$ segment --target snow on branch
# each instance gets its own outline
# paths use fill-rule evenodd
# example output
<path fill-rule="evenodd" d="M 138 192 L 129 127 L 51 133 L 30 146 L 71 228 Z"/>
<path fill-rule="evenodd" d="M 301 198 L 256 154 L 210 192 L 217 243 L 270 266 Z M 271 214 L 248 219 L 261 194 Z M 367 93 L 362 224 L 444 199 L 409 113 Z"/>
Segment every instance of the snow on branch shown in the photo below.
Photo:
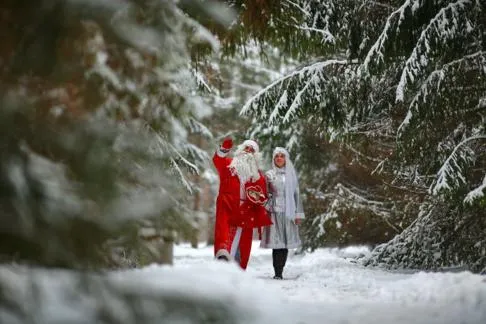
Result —
<path fill-rule="evenodd" d="M 191 133 L 194 134 L 198 134 L 204 137 L 209 138 L 213 138 L 213 135 L 211 131 L 203 124 L 193 117 L 187 117 L 184 121 L 184 122 L 188 127 Z"/>
<path fill-rule="evenodd" d="M 400 23 L 404 17 L 405 10 L 412 7 L 417 7 L 421 1 L 417 0 L 408 0 L 403 3 L 403 5 L 389 15 L 386 22 L 381 34 L 380 35 L 377 40 L 372 46 L 368 52 L 366 57 L 363 63 L 360 67 L 358 72 L 361 74 L 368 71 L 370 63 L 374 60 L 378 63 L 384 61 L 385 54 L 384 51 L 386 42 L 387 42 L 399 27 Z"/>
<path fill-rule="evenodd" d="M 305 16 L 309 16 L 311 15 L 310 12 L 303 7 L 299 5 L 299 4 L 289 0 L 286 0 L 285 2 L 299 9 Z"/>
<path fill-rule="evenodd" d="M 404 94 L 409 80 L 413 83 L 415 79 L 429 64 L 429 55 L 434 49 L 429 42 L 434 39 L 440 39 L 441 43 L 455 38 L 458 33 L 473 31 L 470 21 L 464 15 L 471 11 L 472 7 L 477 4 L 474 0 L 458 0 L 441 9 L 422 32 L 411 54 L 405 63 L 396 92 L 396 101 L 404 101 Z M 469 28 L 462 28 L 465 26 L 469 26 Z"/>
<path fill-rule="evenodd" d="M 464 203 L 468 204 L 472 204 L 474 201 L 483 197 L 485 197 L 484 196 L 486 189 L 486 174 L 481 185 L 468 193 L 465 198 L 464 201 Z"/>
<path fill-rule="evenodd" d="M 192 18 L 185 12 L 176 5 L 174 5 L 173 12 L 174 10 L 174 15 L 178 20 L 183 22 L 185 26 L 186 26 L 193 30 L 192 39 L 201 43 L 207 43 L 211 48 L 214 52 L 218 52 L 221 46 L 220 42 L 216 36 L 199 22 Z M 222 6 L 220 11 L 224 11 Z M 217 18 L 214 14 L 212 18 Z"/>
<path fill-rule="evenodd" d="M 300 30 L 310 32 L 314 32 L 322 35 L 323 41 L 325 43 L 331 43 L 331 44 L 335 43 L 335 37 L 330 31 L 326 29 L 314 28 L 315 27 L 302 26 L 294 25 L 294 27 Z"/>
<path fill-rule="evenodd" d="M 289 122 L 292 116 L 301 104 L 302 102 L 302 95 L 306 94 L 309 87 L 313 81 L 313 80 L 315 76 L 314 74 L 305 84 L 303 88 L 298 91 L 296 96 L 294 98 L 291 105 L 287 111 L 283 119 L 283 122 Z"/>
<path fill-rule="evenodd" d="M 184 150 L 187 152 L 188 156 L 192 158 L 192 160 L 197 161 L 201 161 L 206 162 L 210 161 L 210 157 L 206 151 L 193 144 L 189 143 L 188 143 L 184 145 Z"/>
<path fill-rule="evenodd" d="M 179 166 L 179 164 L 174 160 L 176 159 L 171 158 L 170 160 L 173 167 L 179 177 L 179 179 L 182 183 L 184 187 L 188 192 L 192 194 L 193 190 L 193 186 L 189 180 L 185 177 L 184 173 Z"/>
<path fill-rule="evenodd" d="M 431 72 L 427 78 L 423 83 L 411 102 L 406 116 L 398 128 L 397 137 L 401 136 L 408 125 L 414 116 L 414 114 L 418 112 L 421 105 L 427 103 L 427 98 L 432 94 L 438 92 L 443 81 L 450 71 L 458 67 L 458 66 L 465 69 L 471 69 L 482 70 L 486 69 L 486 51 L 480 51 L 473 54 L 465 56 L 460 59 L 452 61 L 444 65 L 439 69 Z M 481 109 L 481 99 L 477 107 Z M 425 108 L 429 110 L 429 107 Z"/>
<path fill-rule="evenodd" d="M 191 69 L 191 73 L 192 73 L 199 88 L 200 88 L 208 92 L 209 93 L 213 92 L 212 88 L 209 85 L 204 74 L 199 71 L 199 70 L 192 68 Z"/>
<path fill-rule="evenodd" d="M 155 132 L 154 135 L 155 139 L 154 143 L 156 147 L 154 147 L 158 154 L 162 156 L 169 155 L 171 164 L 175 173 L 188 192 L 191 193 L 193 192 L 193 187 L 190 181 L 186 178 L 185 174 L 180 167 L 180 164 L 182 164 L 193 172 L 197 174 L 199 173 L 199 169 L 196 164 L 192 163 L 183 156 L 181 154 L 177 148 L 170 143 L 159 133 Z"/>
<path fill-rule="evenodd" d="M 396 7 L 393 6 L 389 4 L 385 3 L 383 3 L 375 1 L 371 1 L 367 0 L 369 1 L 365 1 L 363 5 L 376 6 L 385 8 L 389 9 L 396 10 Z"/>
<path fill-rule="evenodd" d="M 477 140 L 486 140 L 486 135 L 475 135 L 467 138 L 457 145 L 455 147 L 452 152 L 445 161 L 437 173 L 436 180 L 430 187 L 429 192 L 434 195 L 438 194 L 443 190 L 449 191 L 458 186 L 467 183 L 463 173 L 465 166 L 469 165 L 473 161 L 474 153 L 471 148 L 465 145 L 466 143 Z"/>
<path fill-rule="evenodd" d="M 338 191 L 338 196 L 331 205 L 331 211 L 335 212 L 340 208 L 344 207 L 345 208 L 361 209 L 370 211 L 375 215 L 380 217 L 392 228 L 398 233 L 401 231 L 389 221 L 389 217 L 390 218 L 393 212 L 393 205 L 388 202 L 384 202 L 373 200 L 371 200 L 357 192 L 356 187 L 354 191 L 340 183 L 335 186 Z"/>
<path fill-rule="evenodd" d="M 325 69 L 337 65 L 345 65 L 348 63 L 344 60 L 327 60 L 322 62 L 318 62 L 304 67 L 276 80 L 248 100 L 240 111 L 240 115 L 261 114 L 265 113 L 265 116 L 270 115 L 268 122 L 273 123 L 277 122 L 280 117 L 285 122 L 289 122 L 304 101 L 310 101 L 323 94 L 321 90 L 327 81 Z"/>
<path fill-rule="evenodd" d="M 318 34 L 322 35 L 322 42 L 332 44 L 336 42 L 336 37 L 331 30 L 335 30 L 337 34 L 343 28 L 339 28 L 344 21 L 340 21 L 337 23 L 330 23 L 335 21 L 334 17 L 340 11 L 335 8 L 342 8 L 343 6 L 342 0 L 339 0 L 337 4 L 332 1 L 310 0 L 303 0 L 291 1 L 287 0 L 282 4 L 286 7 L 292 10 L 296 8 L 297 12 L 301 14 L 301 18 L 292 17 L 295 24 L 290 24 L 283 20 L 281 22 L 296 30 L 303 31 L 302 37 L 311 38 L 314 34 Z"/>
<path fill-rule="evenodd" d="M 486 108 L 486 97 L 482 98 L 480 98 L 477 108 L 479 109 L 483 109 Z M 486 67 L 485 68 L 486 70 Z"/>
<path fill-rule="evenodd" d="M 363 196 L 349 188 L 340 183 L 339 182 L 336 186 L 336 187 L 341 195 L 346 196 L 351 198 L 356 202 L 362 205 L 374 206 L 382 208 L 386 204 L 383 202 L 379 201 L 371 200 Z"/>

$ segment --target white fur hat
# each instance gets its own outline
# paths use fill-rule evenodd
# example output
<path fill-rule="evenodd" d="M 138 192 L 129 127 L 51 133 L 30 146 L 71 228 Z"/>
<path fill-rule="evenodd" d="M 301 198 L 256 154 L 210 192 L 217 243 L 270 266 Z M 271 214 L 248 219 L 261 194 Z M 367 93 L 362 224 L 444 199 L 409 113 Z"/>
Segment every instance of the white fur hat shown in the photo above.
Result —
<path fill-rule="evenodd" d="M 245 140 L 242 144 L 242 146 L 243 148 L 249 146 L 253 148 L 256 153 L 260 152 L 259 151 L 259 145 L 253 140 Z"/>

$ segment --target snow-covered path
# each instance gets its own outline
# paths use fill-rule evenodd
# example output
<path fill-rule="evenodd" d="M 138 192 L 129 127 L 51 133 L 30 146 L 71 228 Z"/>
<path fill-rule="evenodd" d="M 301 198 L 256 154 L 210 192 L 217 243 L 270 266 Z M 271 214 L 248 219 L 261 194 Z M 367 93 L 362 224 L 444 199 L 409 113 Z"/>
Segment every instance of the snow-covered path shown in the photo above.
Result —
<path fill-rule="evenodd" d="M 365 248 L 349 248 L 344 250 L 330 249 L 323 249 L 303 255 L 290 254 L 284 275 L 288 280 L 271 280 L 273 273 L 271 258 L 271 250 L 261 250 L 255 240 L 249 266 L 246 272 L 241 271 L 232 265 L 223 264 L 212 260 L 212 250 L 208 247 L 193 249 L 186 245 L 176 246 L 174 270 L 193 272 L 195 276 L 201 276 L 201 285 L 207 277 L 206 271 L 210 271 L 214 277 L 206 288 L 212 295 L 224 291 L 229 295 L 233 291 L 239 304 L 248 297 L 254 299 L 245 306 L 254 309 L 258 323 L 274 322 L 285 323 L 470 323 L 486 324 L 486 281 L 484 277 L 467 272 L 455 273 L 402 273 L 362 267 L 348 258 L 359 253 L 368 253 Z"/>
<path fill-rule="evenodd" d="M 305 255 L 290 255 L 284 276 L 298 278 L 286 280 L 272 280 L 271 250 L 258 249 L 258 242 L 254 242 L 253 254 L 247 272 L 243 271 L 234 263 L 213 261 L 211 246 L 192 250 L 187 244 L 175 247 L 175 262 L 173 266 L 153 264 L 143 268 L 101 272 L 89 272 L 21 266 L 13 264 L 0 267 L 0 307 L 0 323 L 17 324 L 29 323 L 124 324 L 183 324 L 266 324 L 270 323 L 287 324 L 407 324 L 411 323 L 430 324 L 486 324 L 486 283 L 484 277 L 466 272 L 456 273 L 401 273 L 363 267 L 346 257 L 369 251 L 360 247 L 341 250 L 322 249 Z"/>

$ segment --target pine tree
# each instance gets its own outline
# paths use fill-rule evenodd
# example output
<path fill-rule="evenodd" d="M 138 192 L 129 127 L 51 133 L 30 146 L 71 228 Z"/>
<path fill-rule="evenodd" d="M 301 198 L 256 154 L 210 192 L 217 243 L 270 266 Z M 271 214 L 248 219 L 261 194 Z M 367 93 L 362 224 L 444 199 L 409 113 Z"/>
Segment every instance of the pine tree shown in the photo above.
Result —
<path fill-rule="evenodd" d="M 195 52 L 214 50 L 219 43 L 206 28 L 187 13 L 193 6 L 200 7 L 199 1 L 102 0 L 98 1 L 84 0 L 6 0 L 1 5 L 0 33 L 4 39 L 0 47 L 0 201 L 1 236 L 0 256 L 4 264 L 0 272 L 0 321 L 11 323 L 95 322 L 104 323 L 189 322 L 236 323 L 236 315 L 229 305 L 193 293 L 184 297 L 170 290 L 153 290 L 152 276 L 133 270 L 133 281 L 120 280 L 117 272 L 109 274 L 85 270 L 141 264 L 145 256 L 139 252 L 129 256 L 131 248 L 148 229 L 161 228 L 165 233 L 180 232 L 190 219 L 189 195 L 197 189 L 191 178 L 207 160 L 207 154 L 191 141 L 196 137 L 211 136 L 197 114 L 197 109 L 207 107 L 197 94 L 197 77 L 194 73 L 192 58 Z M 226 23 L 209 12 L 205 12 L 217 23 Z"/>
<path fill-rule="evenodd" d="M 197 95 L 197 82 L 191 66 L 193 52 L 202 48 L 217 50 L 219 43 L 205 27 L 185 13 L 176 1 L 35 1 L 5 1 L 2 5 L 1 35 L 6 39 L 0 50 L 2 98 L 1 176 L 1 215 L 3 224 L 1 254 L 3 259 L 53 266 L 78 267 L 120 266 L 143 262 L 140 255 L 130 255 L 130 249 L 117 254 L 130 257 L 119 259 L 114 251 L 138 246 L 147 229 L 165 236 L 189 226 L 192 214 L 186 203 L 195 186 L 190 178 L 208 158 L 207 154 L 189 142 L 188 134 L 206 134 L 207 130 L 197 119 L 196 109 L 205 105 Z M 147 255 L 147 261 L 155 260 L 153 255 Z M 185 9 L 191 7 L 190 2 L 184 2 Z M 226 21 L 211 18 L 218 24 Z"/>
<path fill-rule="evenodd" d="M 305 135 L 303 130 L 311 124 L 318 140 L 336 142 L 345 155 L 354 155 L 352 160 L 360 164 L 381 183 L 379 192 L 361 182 L 356 190 L 338 185 L 335 196 L 350 207 L 356 202 L 355 198 L 363 189 L 368 196 L 358 198 L 378 202 L 381 207 L 390 203 L 389 211 L 395 211 L 394 225 L 399 231 L 410 224 L 409 228 L 379 250 L 368 263 L 406 266 L 432 269 L 459 263 L 477 272 L 486 266 L 482 245 L 483 239 L 476 228 L 485 229 L 482 222 L 484 198 L 485 153 L 484 148 L 485 131 L 484 126 L 485 62 L 484 58 L 485 12 L 484 3 L 480 1 L 432 1 L 409 0 L 380 2 L 359 1 L 340 8 L 348 13 L 339 16 L 348 17 L 335 39 L 343 47 L 325 48 L 315 59 L 269 85 L 249 99 L 241 113 L 251 115 L 254 120 L 252 133 L 266 138 L 273 137 L 282 140 L 299 155 L 306 149 L 294 144 Z M 441 254 L 435 253 L 422 246 L 423 238 L 416 229 L 425 227 L 429 233 L 436 231 L 442 234 L 429 239 Z M 380 212 L 374 203 L 363 207 L 376 217 Z M 447 213 L 426 213 L 427 206 L 434 206 Z M 306 23 L 305 17 L 297 14 L 292 17 L 298 25 Z M 461 224 L 460 231 L 454 227 L 439 227 L 442 222 Z M 333 199 L 326 208 L 332 214 L 339 199 Z M 279 34 L 282 38 L 278 42 L 292 39 L 292 32 Z M 308 224 L 316 228 L 323 228 L 323 223 L 315 219 Z M 477 244 L 477 250 L 466 248 L 468 239 Z M 397 250 L 399 240 L 413 243 Z M 298 8 L 303 8 L 309 1 L 297 1 Z M 432 255 L 436 256 L 433 262 L 422 262 Z M 329 12 L 327 21 L 333 21 L 333 12 Z M 393 252 L 400 251 L 400 256 L 388 257 Z M 350 196 L 342 196 L 340 192 L 349 192 Z M 262 127 L 263 123 L 269 123 L 271 127 Z M 397 262 L 398 258 L 407 262 Z"/>

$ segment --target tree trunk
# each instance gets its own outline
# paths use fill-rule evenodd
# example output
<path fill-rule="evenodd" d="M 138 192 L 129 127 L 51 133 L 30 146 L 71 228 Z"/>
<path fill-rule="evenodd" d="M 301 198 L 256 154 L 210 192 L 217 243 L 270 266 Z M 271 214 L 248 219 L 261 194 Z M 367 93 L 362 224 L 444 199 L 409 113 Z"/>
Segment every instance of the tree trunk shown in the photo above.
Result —
<path fill-rule="evenodd" d="M 159 241 L 158 245 L 158 249 L 160 254 L 159 261 L 160 264 L 168 264 L 172 265 L 173 263 L 173 258 L 174 240 L 174 236 L 172 231 L 166 231 L 163 235 L 161 240 Z"/>

